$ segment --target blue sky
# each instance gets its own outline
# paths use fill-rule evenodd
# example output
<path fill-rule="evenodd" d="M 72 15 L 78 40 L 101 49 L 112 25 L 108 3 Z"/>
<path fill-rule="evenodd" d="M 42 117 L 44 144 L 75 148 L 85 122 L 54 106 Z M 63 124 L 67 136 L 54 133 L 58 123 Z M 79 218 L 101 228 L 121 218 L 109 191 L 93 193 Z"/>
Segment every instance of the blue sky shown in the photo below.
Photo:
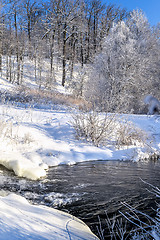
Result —
<path fill-rule="evenodd" d="M 108 3 L 113 3 L 119 6 L 127 8 L 129 10 L 138 9 L 142 9 L 148 19 L 148 20 L 151 25 L 156 25 L 159 21 L 160 23 L 160 0 L 104 0 L 102 1 L 108 5 Z"/>

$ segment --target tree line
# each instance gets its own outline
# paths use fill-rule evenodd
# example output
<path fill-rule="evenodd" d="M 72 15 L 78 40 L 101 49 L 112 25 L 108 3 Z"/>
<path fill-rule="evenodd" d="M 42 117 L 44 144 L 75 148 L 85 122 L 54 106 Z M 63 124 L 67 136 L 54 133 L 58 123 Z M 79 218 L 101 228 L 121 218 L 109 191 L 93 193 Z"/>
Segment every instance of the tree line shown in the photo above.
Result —
<path fill-rule="evenodd" d="M 129 13 L 126 9 L 110 4 L 104 4 L 99 0 L 2 0 L 0 4 L 0 73 L 10 82 L 21 86 L 25 82 L 24 70 L 25 59 L 29 59 L 34 67 L 34 79 L 38 84 L 39 88 L 53 86 L 56 81 L 55 72 L 60 74 L 62 86 L 71 83 L 77 94 L 84 97 L 91 102 L 101 110 L 116 112 L 145 112 L 143 100 L 146 95 L 153 95 L 160 98 L 160 28 L 160 24 L 151 27 L 145 15 L 141 10 L 135 10 Z M 45 80 L 43 77 L 44 65 L 46 61 L 48 62 Z M 86 73 L 88 79 L 83 81 Z M 77 71 L 77 66 L 81 67 Z"/>
<path fill-rule="evenodd" d="M 41 87 L 41 74 L 43 65 L 43 61 L 46 57 L 50 61 L 49 74 L 47 80 L 48 85 L 53 83 L 55 80 L 54 72 L 55 70 L 54 59 L 56 59 L 62 67 L 62 84 L 64 87 L 66 80 L 66 72 L 69 67 L 70 77 L 72 80 L 74 65 L 76 63 L 80 63 L 82 67 L 87 63 L 91 63 L 95 55 L 96 54 L 101 51 L 103 39 L 109 32 L 113 22 L 118 22 L 127 17 L 127 12 L 126 10 L 111 4 L 107 5 L 103 4 L 100 0 L 51 0 L 47 1 L 35 0 L 2 0 L 0 4 L 0 70 L 2 73 L 2 56 L 6 57 L 5 61 L 6 77 L 10 82 L 15 83 L 19 85 L 23 83 L 23 75 L 24 57 L 27 56 L 35 63 L 35 78 L 39 81 Z M 68 63 L 66 70 L 66 63 Z M 14 61 L 13 56 L 15 56 Z"/>

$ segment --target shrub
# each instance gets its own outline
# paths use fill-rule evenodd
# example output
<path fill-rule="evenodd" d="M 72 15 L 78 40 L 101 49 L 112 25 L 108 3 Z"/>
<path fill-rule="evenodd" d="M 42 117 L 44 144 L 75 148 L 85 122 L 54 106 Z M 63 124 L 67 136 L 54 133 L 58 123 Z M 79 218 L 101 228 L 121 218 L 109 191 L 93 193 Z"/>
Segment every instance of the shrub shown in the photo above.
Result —
<path fill-rule="evenodd" d="M 11 122 L 7 122 L 3 120 L 0 120 L 0 138 L 3 138 L 7 137 L 11 138 L 12 134 L 12 127 L 13 127 Z"/>
<path fill-rule="evenodd" d="M 98 114 L 96 111 L 91 111 L 93 112 L 82 112 L 73 116 L 73 120 L 72 122 L 76 132 L 76 137 L 79 139 L 84 139 L 88 141 L 88 142 L 92 142 L 95 146 L 104 145 L 109 142 L 109 140 L 111 137 L 116 123 L 115 119 L 115 115 L 111 115 L 107 114 L 103 115 Z"/>
<path fill-rule="evenodd" d="M 145 142 L 147 138 L 146 134 L 140 129 L 136 127 L 130 122 L 122 119 L 119 115 L 115 114 L 106 114 L 108 113 L 101 114 L 95 111 L 89 112 L 80 112 L 77 114 L 73 115 L 73 119 L 72 123 L 75 129 L 77 139 L 87 140 L 85 141 L 91 142 L 96 146 L 102 145 L 106 145 L 110 144 L 115 145 L 119 147 L 121 146 L 138 145 L 144 145 Z"/>
<path fill-rule="evenodd" d="M 23 139 L 23 143 L 25 144 L 29 144 L 34 141 L 31 134 L 28 132 L 29 133 L 25 133 Z"/>
<path fill-rule="evenodd" d="M 147 139 L 147 137 L 146 133 L 139 128 L 135 126 L 132 122 L 125 120 L 123 121 L 121 121 L 119 126 L 117 130 L 117 146 L 121 146 L 125 145 L 126 146 L 135 145 L 139 145 L 143 146 Z"/>

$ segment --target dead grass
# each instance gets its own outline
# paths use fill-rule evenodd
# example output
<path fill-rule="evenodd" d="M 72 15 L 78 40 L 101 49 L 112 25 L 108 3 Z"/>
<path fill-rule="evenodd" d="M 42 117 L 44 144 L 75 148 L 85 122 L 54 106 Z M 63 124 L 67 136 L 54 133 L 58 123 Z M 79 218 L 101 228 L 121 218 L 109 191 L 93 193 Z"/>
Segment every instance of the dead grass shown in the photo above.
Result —
<path fill-rule="evenodd" d="M 48 103 L 64 105 L 71 106 L 76 106 L 80 109 L 87 108 L 89 108 L 89 104 L 87 101 L 80 97 L 75 97 L 72 95 L 63 94 L 53 90 L 46 90 L 32 89 L 25 87 L 20 87 L 17 92 L 17 94 L 19 97 L 21 101 L 26 102 L 33 102 L 33 101 L 41 103 Z"/>
<path fill-rule="evenodd" d="M 12 127 L 12 122 L 7 122 L 3 120 L 0 120 L 0 138 L 5 138 L 5 137 L 9 138 L 7 137 L 11 138 L 12 134 L 12 130 L 13 126 Z"/>

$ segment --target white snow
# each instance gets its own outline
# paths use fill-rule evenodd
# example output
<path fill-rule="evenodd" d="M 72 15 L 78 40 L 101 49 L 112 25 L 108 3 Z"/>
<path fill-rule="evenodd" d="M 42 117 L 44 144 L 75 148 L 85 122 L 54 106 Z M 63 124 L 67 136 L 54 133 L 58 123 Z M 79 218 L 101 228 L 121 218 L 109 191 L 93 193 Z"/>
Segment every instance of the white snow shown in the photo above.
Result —
<path fill-rule="evenodd" d="M 25 240 L 29 239 L 36 240 L 68 240 L 72 239 L 77 240 L 94 240 L 98 239 L 82 221 L 66 213 L 50 208 L 43 206 L 36 206 L 29 204 L 27 200 L 24 198 L 15 194 L 11 194 L 5 197 L 0 196 L 0 240 L 7 240 L 5 239 L 13 240 Z"/>

